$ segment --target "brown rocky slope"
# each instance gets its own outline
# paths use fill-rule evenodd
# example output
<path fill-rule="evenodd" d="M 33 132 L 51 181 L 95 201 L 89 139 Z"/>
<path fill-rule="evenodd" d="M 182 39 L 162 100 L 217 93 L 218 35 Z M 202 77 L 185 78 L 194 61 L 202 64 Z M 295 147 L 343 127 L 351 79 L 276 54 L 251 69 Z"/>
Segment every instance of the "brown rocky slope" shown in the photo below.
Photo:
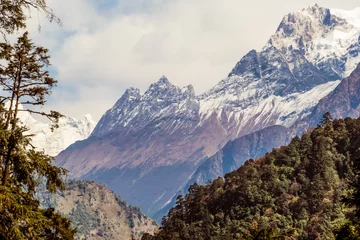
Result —
<path fill-rule="evenodd" d="M 103 185 L 87 181 L 76 181 L 72 180 L 67 183 L 66 190 L 56 194 L 42 193 L 40 197 L 43 206 L 49 207 L 53 207 L 72 221 L 73 226 L 77 228 L 76 239 L 81 240 L 121 240 L 140 239 L 144 233 L 154 233 L 158 228 L 155 222 L 143 214 L 138 207 L 129 206 L 118 196 Z"/>

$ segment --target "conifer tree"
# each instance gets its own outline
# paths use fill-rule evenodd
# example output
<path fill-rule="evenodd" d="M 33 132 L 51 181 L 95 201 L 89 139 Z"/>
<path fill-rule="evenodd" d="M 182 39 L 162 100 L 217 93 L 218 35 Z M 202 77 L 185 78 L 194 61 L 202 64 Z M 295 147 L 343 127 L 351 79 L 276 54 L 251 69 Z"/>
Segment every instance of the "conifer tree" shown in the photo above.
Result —
<path fill-rule="evenodd" d="M 20 111 L 27 111 L 33 114 L 39 114 L 53 120 L 55 128 L 61 114 L 52 110 L 48 113 L 31 109 L 21 109 L 19 104 L 37 106 L 46 104 L 46 97 L 57 82 L 50 75 L 46 68 L 49 64 L 48 50 L 44 48 L 35 46 L 30 40 L 26 31 L 13 46 L 5 42 L 0 44 L 0 58 L 4 63 L 0 67 L 0 83 L 4 91 L 1 97 L 0 120 L 0 238 L 11 239 L 74 239 L 75 230 L 72 229 L 68 220 L 53 211 L 55 209 L 40 209 L 40 203 L 35 197 L 36 188 L 45 180 L 47 190 L 53 192 L 64 187 L 62 175 L 66 174 L 66 170 L 52 165 L 53 158 L 34 149 L 31 144 L 31 135 L 27 134 L 28 129 L 19 122 L 18 115 Z M 5 100 L 10 104 L 7 108 L 2 107 Z"/>
<path fill-rule="evenodd" d="M 32 9 L 43 12 L 45 13 L 47 17 L 51 22 L 54 21 L 60 24 L 61 22 L 59 18 L 53 13 L 52 9 L 48 7 L 45 0 L 0 0 L 0 33 L 6 38 L 6 34 L 10 34 L 26 27 L 26 21 L 29 17 L 28 13 Z"/>

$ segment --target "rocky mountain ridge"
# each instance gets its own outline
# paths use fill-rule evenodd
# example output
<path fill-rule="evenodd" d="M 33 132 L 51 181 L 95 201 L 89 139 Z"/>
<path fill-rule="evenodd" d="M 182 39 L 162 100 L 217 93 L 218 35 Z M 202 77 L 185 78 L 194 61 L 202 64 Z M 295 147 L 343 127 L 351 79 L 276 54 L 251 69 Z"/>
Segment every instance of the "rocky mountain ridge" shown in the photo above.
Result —
<path fill-rule="evenodd" d="M 59 164 L 71 170 L 72 176 L 99 181 L 118 193 L 131 203 L 139 206 L 151 216 L 171 203 L 179 191 L 183 191 L 193 179 L 199 179 L 197 175 L 206 162 L 230 141 L 276 126 L 288 128 L 310 115 L 317 104 L 340 84 L 342 78 L 348 76 L 355 68 L 360 59 L 359 55 L 360 47 L 360 9 L 349 11 L 325 9 L 316 5 L 284 16 L 276 32 L 261 51 L 251 51 L 238 62 L 228 76 L 213 88 L 204 94 L 196 95 L 192 86 L 181 88 L 172 85 L 165 76 L 151 86 L 143 95 L 138 89 L 130 88 L 111 109 L 106 112 L 88 139 L 72 145 L 57 157 Z M 217 167 L 214 175 L 222 172 Z"/>

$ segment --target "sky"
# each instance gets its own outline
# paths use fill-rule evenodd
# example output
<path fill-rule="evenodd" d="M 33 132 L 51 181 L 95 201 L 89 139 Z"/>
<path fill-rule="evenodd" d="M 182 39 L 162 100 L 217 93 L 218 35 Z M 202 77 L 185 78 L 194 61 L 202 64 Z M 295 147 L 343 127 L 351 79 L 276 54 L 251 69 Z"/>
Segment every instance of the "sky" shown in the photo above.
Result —
<path fill-rule="evenodd" d="M 48 48 L 51 56 L 51 72 L 58 81 L 58 86 L 54 88 L 45 110 L 51 109 L 59 111 L 63 114 L 81 119 L 88 113 L 97 121 L 121 96 L 128 87 L 139 87 L 143 93 L 149 85 L 165 75 L 171 83 L 181 87 L 192 83 L 197 94 L 206 91 L 225 78 L 242 56 L 253 49 L 260 50 L 277 28 L 284 15 L 318 3 L 322 7 L 352 9 L 360 6 L 359 0 L 330 0 L 322 1 L 304 0 L 300 1 L 290 0 L 253 0 L 249 1 L 239 0 L 48 0 L 48 4 L 62 21 L 62 26 L 49 22 L 39 13 L 32 11 L 28 24 L 30 35 L 35 43 Z M 41 32 L 37 31 L 40 24 Z"/>

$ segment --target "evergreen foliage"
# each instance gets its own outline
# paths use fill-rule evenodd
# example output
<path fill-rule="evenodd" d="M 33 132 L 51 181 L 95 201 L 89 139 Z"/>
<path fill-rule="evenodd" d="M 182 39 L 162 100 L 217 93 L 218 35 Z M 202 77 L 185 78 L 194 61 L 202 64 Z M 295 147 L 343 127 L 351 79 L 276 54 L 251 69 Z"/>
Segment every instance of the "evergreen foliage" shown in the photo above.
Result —
<path fill-rule="evenodd" d="M 15 32 L 26 27 L 26 20 L 30 17 L 26 14 L 27 10 L 29 12 L 33 9 L 40 11 L 45 13 L 50 22 L 54 21 L 60 24 L 61 22 L 59 18 L 53 13 L 52 9 L 47 6 L 46 0 L 0 0 L 0 32 L 6 39 L 6 34 L 10 34 Z"/>
<path fill-rule="evenodd" d="M 334 120 L 327 113 L 320 125 L 304 134 L 301 138 L 295 137 L 288 146 L 281 147 L 256 160 L 249 160 L 237 170 L 226 174 L 224 178 L 218 178 L 206 186 L 192 185 L 186 197 L 178 196 L 176 204 L 163 219 L 161 230 L 154 236 L 144 235 L 143 239 L 149 240 L 176 239 L 188 240 L 207 239 L 350 239 L 360 239 L 358 234 L 360 209 L 360 119 L 353 119 L 349 118 Z"/>
<path fill-rule="evenodd" d="M 36 188 L 45 178 L 47 191 L 53 192 L 64 187 L 61 176 L 66 174 L 66 170 L 52 165 L 53 158 L 34 149 L 31 144 L 31 135 L 26 134 L 27 129 L 20 124 L 17 116 L 21 110 L 47 117 L 54 122 L 54 127 L 58 126 L 57 121 L 61 115 L 53 110 L 49 113 L 37 111 L 33 109 L 21 109 L 20 104 L 36 106 L 46 104 L 45 97 L 51 93 L 51 88 L 57 83 L 45 69 L 49 64 L 49 57 L 45 48 L 33 46 L 26 31 L 13 46 L 7 43 L 0 43 L 0 58 L 4 64 L 0 66 L 0 84 L 4 91 L 1 97 L 0 122 L 0 236 L 6 239 L 73 239 L 75 231 L 71 228 L 70 221 L 55 213 L 53 208 L 41 209 L 39 201 L 35 197 Z M 9 101 L 9 108 L 4 108 L 3 102 Z"/>

